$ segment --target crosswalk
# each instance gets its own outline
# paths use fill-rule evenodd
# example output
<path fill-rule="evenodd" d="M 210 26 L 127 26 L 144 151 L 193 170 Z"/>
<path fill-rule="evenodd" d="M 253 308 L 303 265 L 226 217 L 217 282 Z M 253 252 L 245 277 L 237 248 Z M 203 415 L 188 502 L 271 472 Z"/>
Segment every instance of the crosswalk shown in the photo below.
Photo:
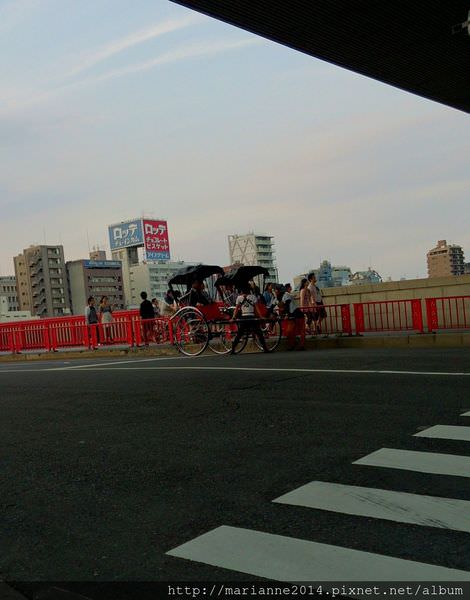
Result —
<path fill-rule="evenodd" d="M 385 545 L 383 553 L 376 553 L 260 531 L 222 525 L 169 551 L 168 555 L 276 581 L 470 581 L 470 572 L 387 555 Z M 313 509 L 439 529 L 470 533 L 470 502 L 465 500 L 329 482 L 313 481 L 272 500 L 274 503 Z M 470 478 L 470 456 L 386 448 L 382 448 L 353 462 L 352 464 L 376 468 L 406 470 L 424 474 L 441 475 L 460 478 Z M 463 441 L 470 441 L 470 426 L 435 425 L 419 432 L 416 437 Z M 470 410 L 460 416 L 470 417 Z"/>

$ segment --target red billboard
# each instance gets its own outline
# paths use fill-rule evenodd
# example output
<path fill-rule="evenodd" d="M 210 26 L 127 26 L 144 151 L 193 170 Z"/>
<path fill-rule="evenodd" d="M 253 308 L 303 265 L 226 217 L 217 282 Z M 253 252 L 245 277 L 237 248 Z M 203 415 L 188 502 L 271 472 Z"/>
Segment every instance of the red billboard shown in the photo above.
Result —
<path fill-rule="evenodd" d="M 143 219 L 143 232 L 145 252 L 148 260 L 170 260 L 170 252 L 167 222 L 159 220 L 160 221 Z"/>

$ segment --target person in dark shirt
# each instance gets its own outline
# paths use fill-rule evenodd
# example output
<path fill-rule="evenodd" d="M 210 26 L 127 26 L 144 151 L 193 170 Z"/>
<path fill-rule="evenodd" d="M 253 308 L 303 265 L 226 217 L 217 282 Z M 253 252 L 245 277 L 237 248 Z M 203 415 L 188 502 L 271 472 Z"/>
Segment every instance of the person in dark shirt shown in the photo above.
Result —
<path fill-rule="evenodd" d="M 154 323 L 155 314 L 153 304 L 147 299 L 147 293 L 143 291 L 140 295 L 142 300 L 139 311 L 142 322 L 142 329 L 143 339 L 145 346 L 149 346 L 149 340 L 153 339 L 155 321 Z"/>
<path fill-rule="evenodd" d="M 188 298 L 187 302 L 189 306 L 195 307 L 199 305 L 207 305 L 211 303 L 211 301 L 207 294 L 204 291 L 204 286 L 203 282 L 197 280 L 194 281 L 190 290 L 188 293 Z"/>

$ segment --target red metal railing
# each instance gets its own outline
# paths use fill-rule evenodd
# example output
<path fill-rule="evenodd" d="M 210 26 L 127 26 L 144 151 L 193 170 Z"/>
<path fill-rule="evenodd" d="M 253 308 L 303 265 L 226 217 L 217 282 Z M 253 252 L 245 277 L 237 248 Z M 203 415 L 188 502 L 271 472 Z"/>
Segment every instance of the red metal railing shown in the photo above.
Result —
<path fill-rule="evenodd" d="M 53 351 L 66 348 L 95 347 L 99 345 L 111 345 L 140 346 L 146 343 L 156 344 L 173 343 L 173 330 L 168 316 L 142 321 L 137 310 L 115 312 L 113 322 L 87 326 L 83 316 L 70 316 L 0 324 L 0 352 L 14 352 L 41 350 Z M 359 303 L 353 304 L 353 315 L 349 304 L 324 305 L 326 315 L 321 321 L 321 333 L 350 335 L 374 332 L 401 331 L 424 332 L 422 302 L 418 299 Z M 464 329 L 470 329 L 470 296 L 453 296 L 425 299 L 427 326 L 429 331 Z M 208 319 L 214 318 L 219 313 L 207 314 Z M 307 313 L 310 307 L 302 307 L 303 312 Z"/>
<path fill-rule="evenodd" d="M 470 328 L 470 296 L 453 296 L 449 297 L 429 298 L 425 299 L 426 307 L 426 313 L 428 330 L 431 332 L 439 330 L 460 329 L 466 329 Z"/>
<path fill-rule="evenodd" d="M 320 333 L 325 335 L 334 334 L 352 335 L 352 324 L 350 308 L 350 304 L 340 304 L 336 305 L 325 305 L 321 307 L 314 308 L 313 311 L 318 311 L 319 308 L 323 308 L 326 314 L 323 318 L 318 319 Z M 307 318 L 307 324 L 310 320 L 309 313 L 312 314 L 312 307 L 301 307 Z M 313 332 L 315 321 L 312 319 L 311 327 Z"/>
<path fill-rule="evenodd" d="M 423 316 L 422 311 L 421 300 L 417 299 L 410 300 L 401 300 L 358 303 L 353 304 L 354 317 L 355 323 L 355 330 L 357 334 L 368 332 L 403 331 L 413 331 L 424 332 Z"/>

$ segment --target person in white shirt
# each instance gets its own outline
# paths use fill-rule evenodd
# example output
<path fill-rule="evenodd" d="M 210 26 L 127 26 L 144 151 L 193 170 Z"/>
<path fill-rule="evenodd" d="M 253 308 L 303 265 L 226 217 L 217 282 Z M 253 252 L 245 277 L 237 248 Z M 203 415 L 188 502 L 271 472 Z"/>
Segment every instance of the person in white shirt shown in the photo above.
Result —
<path fill-rule="evenodd" d="M 256 296 L 252 293 L 249 286 L 246 286 L 237 298 L 233 318 L 238 320 L 238 328 L 237 333 L 232 343 L 231 353 L 235 354 L 236 347 L 243 336 L 250 332 L 257 336 L 260 342 L 264 352 L 269 352 L 261 329 L 259 319 L 260 315 L 256 306 L 257 300 Z"/>
<path fill-rule="evenodd" d="M 304 313 L 300 310 L 294 297 L 292 294 L 292 287 L 290 283 L 285 284 L 285 290 L 282 300 L 285 306 L 287 319 L 287 330 L 288 350 L 292 350 L 296 349 L 296 339 L 297 335 L 300 339 L 300 344 L 297 348 L 299 350 L 305 350 L 305 320 Z"/>

